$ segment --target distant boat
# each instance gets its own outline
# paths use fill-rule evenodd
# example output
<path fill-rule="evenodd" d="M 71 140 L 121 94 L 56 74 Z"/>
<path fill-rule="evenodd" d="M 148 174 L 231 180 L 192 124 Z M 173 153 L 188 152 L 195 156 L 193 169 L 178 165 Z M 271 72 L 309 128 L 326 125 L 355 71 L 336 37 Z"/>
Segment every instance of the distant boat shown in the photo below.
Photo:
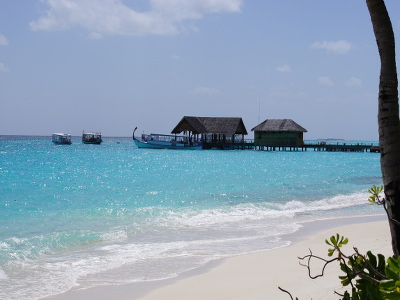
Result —
<path fill-rule="evenodd" d="M 102 136 L 100 132 L 83 132 L 82 137 L 82 142 L 85 144 L 101 144 L 102 140 Z"/>
<path fill-rule="evenodd" d="M 71 134 L 61 133 L 53 133 L 52 136 L 52 142 L 56 144 L 68 144 L 68 145 L 72 143 L 71 138 Z"/>
<path fill-rule="evenodd" d="M 198 150 L 202 149 L 202 142 L 194 139 L 194 137 L 173 135 L 157 134 L 142 134 L 141 138 L 140 140 L 135 137 L 135 133 L 137 126 L 133 132 L 133 138 L 134 142 L 138 148 L 164 149 L 177 149 L 194 150 Z"/>

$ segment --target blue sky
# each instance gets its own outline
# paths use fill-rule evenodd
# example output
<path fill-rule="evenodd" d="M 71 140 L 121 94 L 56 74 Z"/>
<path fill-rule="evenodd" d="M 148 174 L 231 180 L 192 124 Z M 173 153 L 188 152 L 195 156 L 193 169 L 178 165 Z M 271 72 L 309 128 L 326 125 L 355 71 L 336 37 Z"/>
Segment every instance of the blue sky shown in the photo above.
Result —
<path fill-rule="evenodd" d="M 104 136 L 130 136 L 136 125 L 139 132 L 169 133 L 184 115 L 199 116 L 242 117 L 249 134 L 248 139 L 253 137 L 252 128 L 266 119 L 290 118 L 307 129 L 304 139 L 335 138 L 366 140 L 377 140 L 377 101 L 379 77 L 379 57 L 367 8 L 364 0 L 147 0 L 60 0 L 16 1 L 0 0 L 0 134 L 49 135 L 53 132 L 68 132 L 78 136 L 83 131 L 101 131 Z M 400 41 L 400 1 L 386 0 L 386 4 L 393 24 L 396 39 Z"/>

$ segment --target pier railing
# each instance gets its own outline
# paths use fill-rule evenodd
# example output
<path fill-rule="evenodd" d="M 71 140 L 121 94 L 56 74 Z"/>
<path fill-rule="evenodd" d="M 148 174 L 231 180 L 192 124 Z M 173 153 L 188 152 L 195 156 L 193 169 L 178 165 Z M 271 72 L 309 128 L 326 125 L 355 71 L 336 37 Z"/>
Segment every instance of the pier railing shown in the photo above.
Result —
<path fill-rule="evenodd" d="M 347 152 L 379 152 L 379 146 L 373 143 L 363 143 L 355 142 L 357 143 L 341 142 L 334 143 L 324 142 L 319 142 L 317 143 L 305 143 L 304 146 L 308 149 L 312 149 L 315 151 L 324 151 Z"/>
<path fill-rule="evenodd" d="M 259 150 L 272 151 L 305 151 L 309 150 L 316 151 L 341 152 L 380 152 L 379 144 L 375 143 L 371 143 L 349 142 L 324 142 L 307 141 L 303 145 L 299 146 L 280 145 L 262 146 L 255 146 L 255 149 Z"/>
<path fill-rule="evenodd" d="M 331 141 L 327 142 L 323 141 L 306 141 L 301 145 L 292 145 L 288 144 L 276 145 L 270 145 L 256 146 L 253 139 L 236 139 L 222 142 L 214 141 L 203 142 L 203 149 L 230 149 L 249 150 L 276 151 L 316 151 L 339 152 L 381 152 L 378 143 L 368 142 L 364 143 L 347 141 L 335 142 Z"/>

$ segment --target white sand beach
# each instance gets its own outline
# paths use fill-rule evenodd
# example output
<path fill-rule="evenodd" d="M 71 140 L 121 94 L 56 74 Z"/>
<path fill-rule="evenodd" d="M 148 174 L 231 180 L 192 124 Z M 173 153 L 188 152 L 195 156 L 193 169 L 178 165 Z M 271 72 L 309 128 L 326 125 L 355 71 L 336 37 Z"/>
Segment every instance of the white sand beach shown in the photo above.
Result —
<path fill-rule="evenodd" d="M 335 290 L 340 292 L 341 286 L 338 278 L 341 274 L 337 263 L 331 264 L 326 270 L 326 274 L 321 278 L 313 280 L 308 277 L 307 269 L 299 265 L 298 256 L 303 256 L 309 254 L 309 248 L 316 255 L 327 258 L 327 250 L 329 246 L 324 243 L 325 239 L 337 233 L 349 238 L 349 243 L 345 248 L 348 254 L 353 253 L 353 246 L 358 248 L 361 253 L 370 250 L 374 253 L 383 253 L 386 257 L 391 255 L 390 233 L 387 221 L 379 221 L 345 226 L 325 230 L 310 237 L 305 240 L 284 248 L 253 254 L 234 257 L 226 260 L 218 266 L 203 274 L 183 279 L 171 284 L 155 290 L 140 298 L 141 300 L 176 299 L 185 299 L 198 300 L 202 299 L 215 300 L 228 299 L 232 300 L 285 299 L 291 298 L 277 288 L 281 287 L 291 292 L 293 296 L 302 299 L 338 299 L 338 295 L 333 295 Z M 315 264 L 314 275 L 321 270 Z"/>
<path fill-rule="evenodd" d="M 99 288 L 88 290 L 66 293 L 49 299 L 123 299 L 158 300 L 162 299 L 209 300 L 229 300 L 290 299 L 289 295 L 280 291 L 278 286 L 291 292 L 293 296 L 302 299 L 322 299 L 327 300 L 340 298 L 333 291 L 342 291 L 338 276 L 341 275 L 338 263 L 330 264 L 323 277 L 313 280 L 309 278 L 307 269 L 299 264 L 298 256 L 304 256 L 308 254 L 310 248 L 315 255 L 327 258 L 327 251 L 329 247 L 324 240 L 337 233 L 349 238 L 349 244 L 344 247 L 347 254 L 353 253 L 353 247 L 357 247 L 361 254 L 369 250 L 375 253 L 382 253 L 387 257 L 391 255 L 391 245 L 388 221 L 380 221 L 368 222 L 368 218 L 364 218 L 362 223 L 356 222 L 352 224 L 347 221 L 348 225 L 342 226 L 341 221 L 329 225 L 330 229 L 323 229 L 326 223 L 312 223 L 320 227 L 318 233 L 307 233 L 304 229 L 300 236 L 295 237 L 295 241 L 292 245 L 283 248 L 229 258 L 201 270 L 194 274 L 187 274 L 176 279 L 163 282 L 150 283 L 142 286 L 132 285 Z M 320 266 L 313 265 L 313 276 L 321 270 Z"/>

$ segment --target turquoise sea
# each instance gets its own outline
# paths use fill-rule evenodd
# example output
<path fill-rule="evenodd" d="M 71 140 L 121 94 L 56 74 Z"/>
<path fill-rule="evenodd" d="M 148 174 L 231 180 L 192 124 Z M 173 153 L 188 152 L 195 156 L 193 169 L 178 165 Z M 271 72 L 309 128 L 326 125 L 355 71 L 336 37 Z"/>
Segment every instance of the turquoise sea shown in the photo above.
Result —
<path fill-rule="evenodd" d="M 38 299 L 75 289 L 168 279 L 201 266 L 210 261 L 230 256 L 286 246 L 290 243 L 285 235 L 296 233 L 305 223 L 310 221 L 382 214 L 382 207 L 367 205 L 367 189 L 373 185 L 382 185 L 378 153 L 322 152 L 315 151 L 295 152 L 267 152 L 247 150 L 200 150 L 196 151 L 137 149 L 131 138 L 104 138 L 102 145 L 84 145 L 77 136 L 71 145 L 54 145 L 49 137 L 0 136 L 0 299 Z"/>

